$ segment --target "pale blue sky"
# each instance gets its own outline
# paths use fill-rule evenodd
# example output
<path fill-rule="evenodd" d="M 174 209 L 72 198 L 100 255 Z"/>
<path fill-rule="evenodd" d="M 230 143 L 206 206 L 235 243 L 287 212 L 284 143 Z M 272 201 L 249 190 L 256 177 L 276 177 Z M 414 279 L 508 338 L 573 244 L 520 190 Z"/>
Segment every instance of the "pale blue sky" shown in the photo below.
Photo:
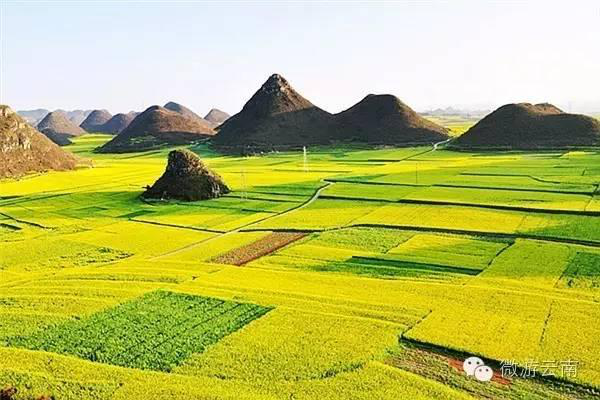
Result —
<path fill-rule="evenodd" d="M 393 93 L 417 110 L 441 106 L 495 107 L 510 101 L 548 101 L 574 111 L 600 111 L 600 1 L 482 1 L 310 2 L 241 1 L 233 2 L 172 1 L 168 2 L 96 1 L 22 1 L 0 0 L 2 13 L 1 101 L 17 109 L 46 108 L 108 108 L 112 113 L 138 110 L 173 99 L 203 114 L 213 106 L 235 114 L 273 71 L 283 74 L 308 100 L 334 113 L 352 105 L 369 93 Z"/>

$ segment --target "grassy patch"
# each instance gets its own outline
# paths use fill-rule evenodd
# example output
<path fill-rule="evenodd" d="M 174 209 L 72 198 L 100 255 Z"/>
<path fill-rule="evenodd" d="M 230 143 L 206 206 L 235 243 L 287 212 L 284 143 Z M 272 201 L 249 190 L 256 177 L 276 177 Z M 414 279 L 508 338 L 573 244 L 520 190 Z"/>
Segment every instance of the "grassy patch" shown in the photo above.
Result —
<path fill-rule="evenodd" d="M 168 371 L 185 360 L 191 354 L 201 352 L 227 335 L 239 329 L 251 321 L 265 314 L 270 309 L 261 306 L 164 291 L 156 291 L 119 306 L 79 320 L 72 321 L 50 328 L 31 336 L 14 339 L 11 344 L 15 346 L 73 355 L 87 360 L 135 368 Z"/>
<path fill-rule="evenodd" d="M 600 253 L 578 252 L 570 261 L 559 283 L 560 286 L 568 287 L 590 289 L 596 289 L 600 288 Z"/>

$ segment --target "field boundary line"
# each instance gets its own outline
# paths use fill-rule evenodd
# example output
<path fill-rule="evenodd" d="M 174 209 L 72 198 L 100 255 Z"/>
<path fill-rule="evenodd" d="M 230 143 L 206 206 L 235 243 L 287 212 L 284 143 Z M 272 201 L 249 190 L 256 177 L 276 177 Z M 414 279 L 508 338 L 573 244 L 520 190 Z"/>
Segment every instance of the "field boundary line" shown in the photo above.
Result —
<path fill-rule="evenodd" d="M 514 206 L 487 204 L 475 203 L 465 203 L 446 201 L 427 200 L 405 199 L 397 199 L 393 200 L 385 199 L 377 199 L 361 197 L 354 197 L 330 195 L 323 195 L 322 199 L 334 200 L 374 202 L 393 204 L 415 204 L 420 205 L 443 206 L 470 207 L 477 208 L 524 212 L 531 213 L 554 214 L 592 216 L 600 216 L 600 211 L 570 210 L 535 208 Z"/>
<path fill-rule="evenodd" d="M 433 187 L 456 188 L 460 189 L 462 188 L 484 190 L 514 191 L 519 192 L 530 192 L 534 193 L 538 192 L 543 193 L 548 193 L 567 194 L 585 196 L 593 197 L 594 189 L 590 192 L 562 190 L 542 189 L 510 188 L 512 187 L 500 187 L 468 185 L 459 185 L 440 183 L 442 184 L 434 184 L 429 186 Z"/>
<path fill-rule="evenodd" d="M 427 187 L 427 185 L 423 185 L 406 183 L 379 182 L 371 181 L 353 181 L 348 179 L 340 178 L 326 178 L 322 181 L 333 183 L 345 183 L 361 185 L 389 186 L 415 187 Z"/>
<path fill-rule="evenodd" d="M 205 228 L 201 228 L 190 226 L 181 225 L 164 223 L 159 222 L 130 218 L 128 221 L 147 224 L 175 228 L 185 229 L 203 232 L 210 233 L 214 233 L 219 234 L 226 233 L 225 231 L 213 230 Z"/>
<path fill-rule="evenodd" d="M 32 226 L 43 229 L 50 230 L 54 229 L 56 228 L 49 227 L 36 223 L 23 220 L 10 216 L 10 215 L 3 212 L 0 212 L 0 216 L 1 215 L 15 222 L 23 224 Z"/>
<path fill-rule="evenodd" d="M 551 301 L 550 305 L 549 306 L 548 312 L 544 321 L 538 345 L 539 345 L 541 351 L 545 337 L 545 336 L 547 329 L 552 313 L 552 309 L 554 305 L 555 301 Z"/>

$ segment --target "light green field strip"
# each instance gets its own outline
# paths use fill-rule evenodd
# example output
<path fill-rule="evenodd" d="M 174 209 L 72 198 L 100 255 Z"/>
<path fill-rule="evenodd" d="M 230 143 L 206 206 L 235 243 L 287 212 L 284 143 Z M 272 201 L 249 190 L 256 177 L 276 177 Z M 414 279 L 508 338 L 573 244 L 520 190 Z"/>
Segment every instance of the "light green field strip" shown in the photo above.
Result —
<path fill-rule="evenodd" d="M 588 195 L 583 195 L 541 192 L 526 192 L 489 189 L 485 190 L 465 188 L 431 187 L 409 193 L 403 198 L 409 200 L 432 201 L 468 204 L 473 205 L 479 204 L 529 208 L 544 210 L 561 210 L 584 211 L 590 199 Z"/>
<path fill-rule="evenodd" d="M 493 242 L 465 237 L 448 236 L 425 234 L 417 234 L 407 241 L 392 249 L 387 253 L 399 256 L 406 260 L 411 261 L 447 265 L 482 270 L 486 268 L 496 256 L 500 252 L 506 248 L 509 244 L 500 242 Z"/>
<path fill-rule="evenodd" d="M 328 196 L 337 197 L 345 199 L 361 199 L 387 201 L 397 201 L 420 189 L 419 187 L 413 186 L 374 185 L 370 184 L 336 182 L 335 184 L 328 188 L 323 192 L 323 196 Z"/>
<path fill-rule="evenodd" d="M 489 188 L 500 187 L 510 189 L 519 189 L 532 191 L 541 190 L 564 192 L 569 192 L 592 193 L 595 191 L 595 185 L 588 183 L 571 183 L 565 181 L 546 179 L 523 175 L 512 176 L 494 175 L 482 173 L 471 173 L 467 174 L 459 174 L 446 181 L 444 184 L 469 187 L 474 186 L 484 188 Z"/>
<path fill-rule="evenodd" d="M 476 285 L 481 284 L 485 280 L 487 285 L 500 287 L 513 286 L 532 286 L 548 288 L 552 288 L 557 284 L 575 253 L 571 247 L 563 244 L 545 243 L 533 241 L 517 240 L 514 244 L 497 256 L 488 268 L 470 283 Z"/>

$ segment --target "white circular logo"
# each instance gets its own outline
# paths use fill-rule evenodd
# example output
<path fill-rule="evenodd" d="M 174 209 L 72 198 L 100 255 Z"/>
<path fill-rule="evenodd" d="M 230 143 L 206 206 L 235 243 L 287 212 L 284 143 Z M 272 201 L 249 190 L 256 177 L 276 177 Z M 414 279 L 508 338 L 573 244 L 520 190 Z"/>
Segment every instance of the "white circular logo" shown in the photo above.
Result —
<path fill-rule="evenodd" d="M 476 368 L 474 372 L 474 375 L 476 379 L 483 382 L 487 382 L 491 380 L 493 376 L 493 369 L 485 365 L 481 365 Z"/>
<path fill-rule="evenodd" d="M 477 367 L 482 366 L 484 365 L 483 361 L 480 358 L 476 357 L 468 357 L 463 363 L 463 368 L 465 372 L 468 376 L 473 376 Z"/>

